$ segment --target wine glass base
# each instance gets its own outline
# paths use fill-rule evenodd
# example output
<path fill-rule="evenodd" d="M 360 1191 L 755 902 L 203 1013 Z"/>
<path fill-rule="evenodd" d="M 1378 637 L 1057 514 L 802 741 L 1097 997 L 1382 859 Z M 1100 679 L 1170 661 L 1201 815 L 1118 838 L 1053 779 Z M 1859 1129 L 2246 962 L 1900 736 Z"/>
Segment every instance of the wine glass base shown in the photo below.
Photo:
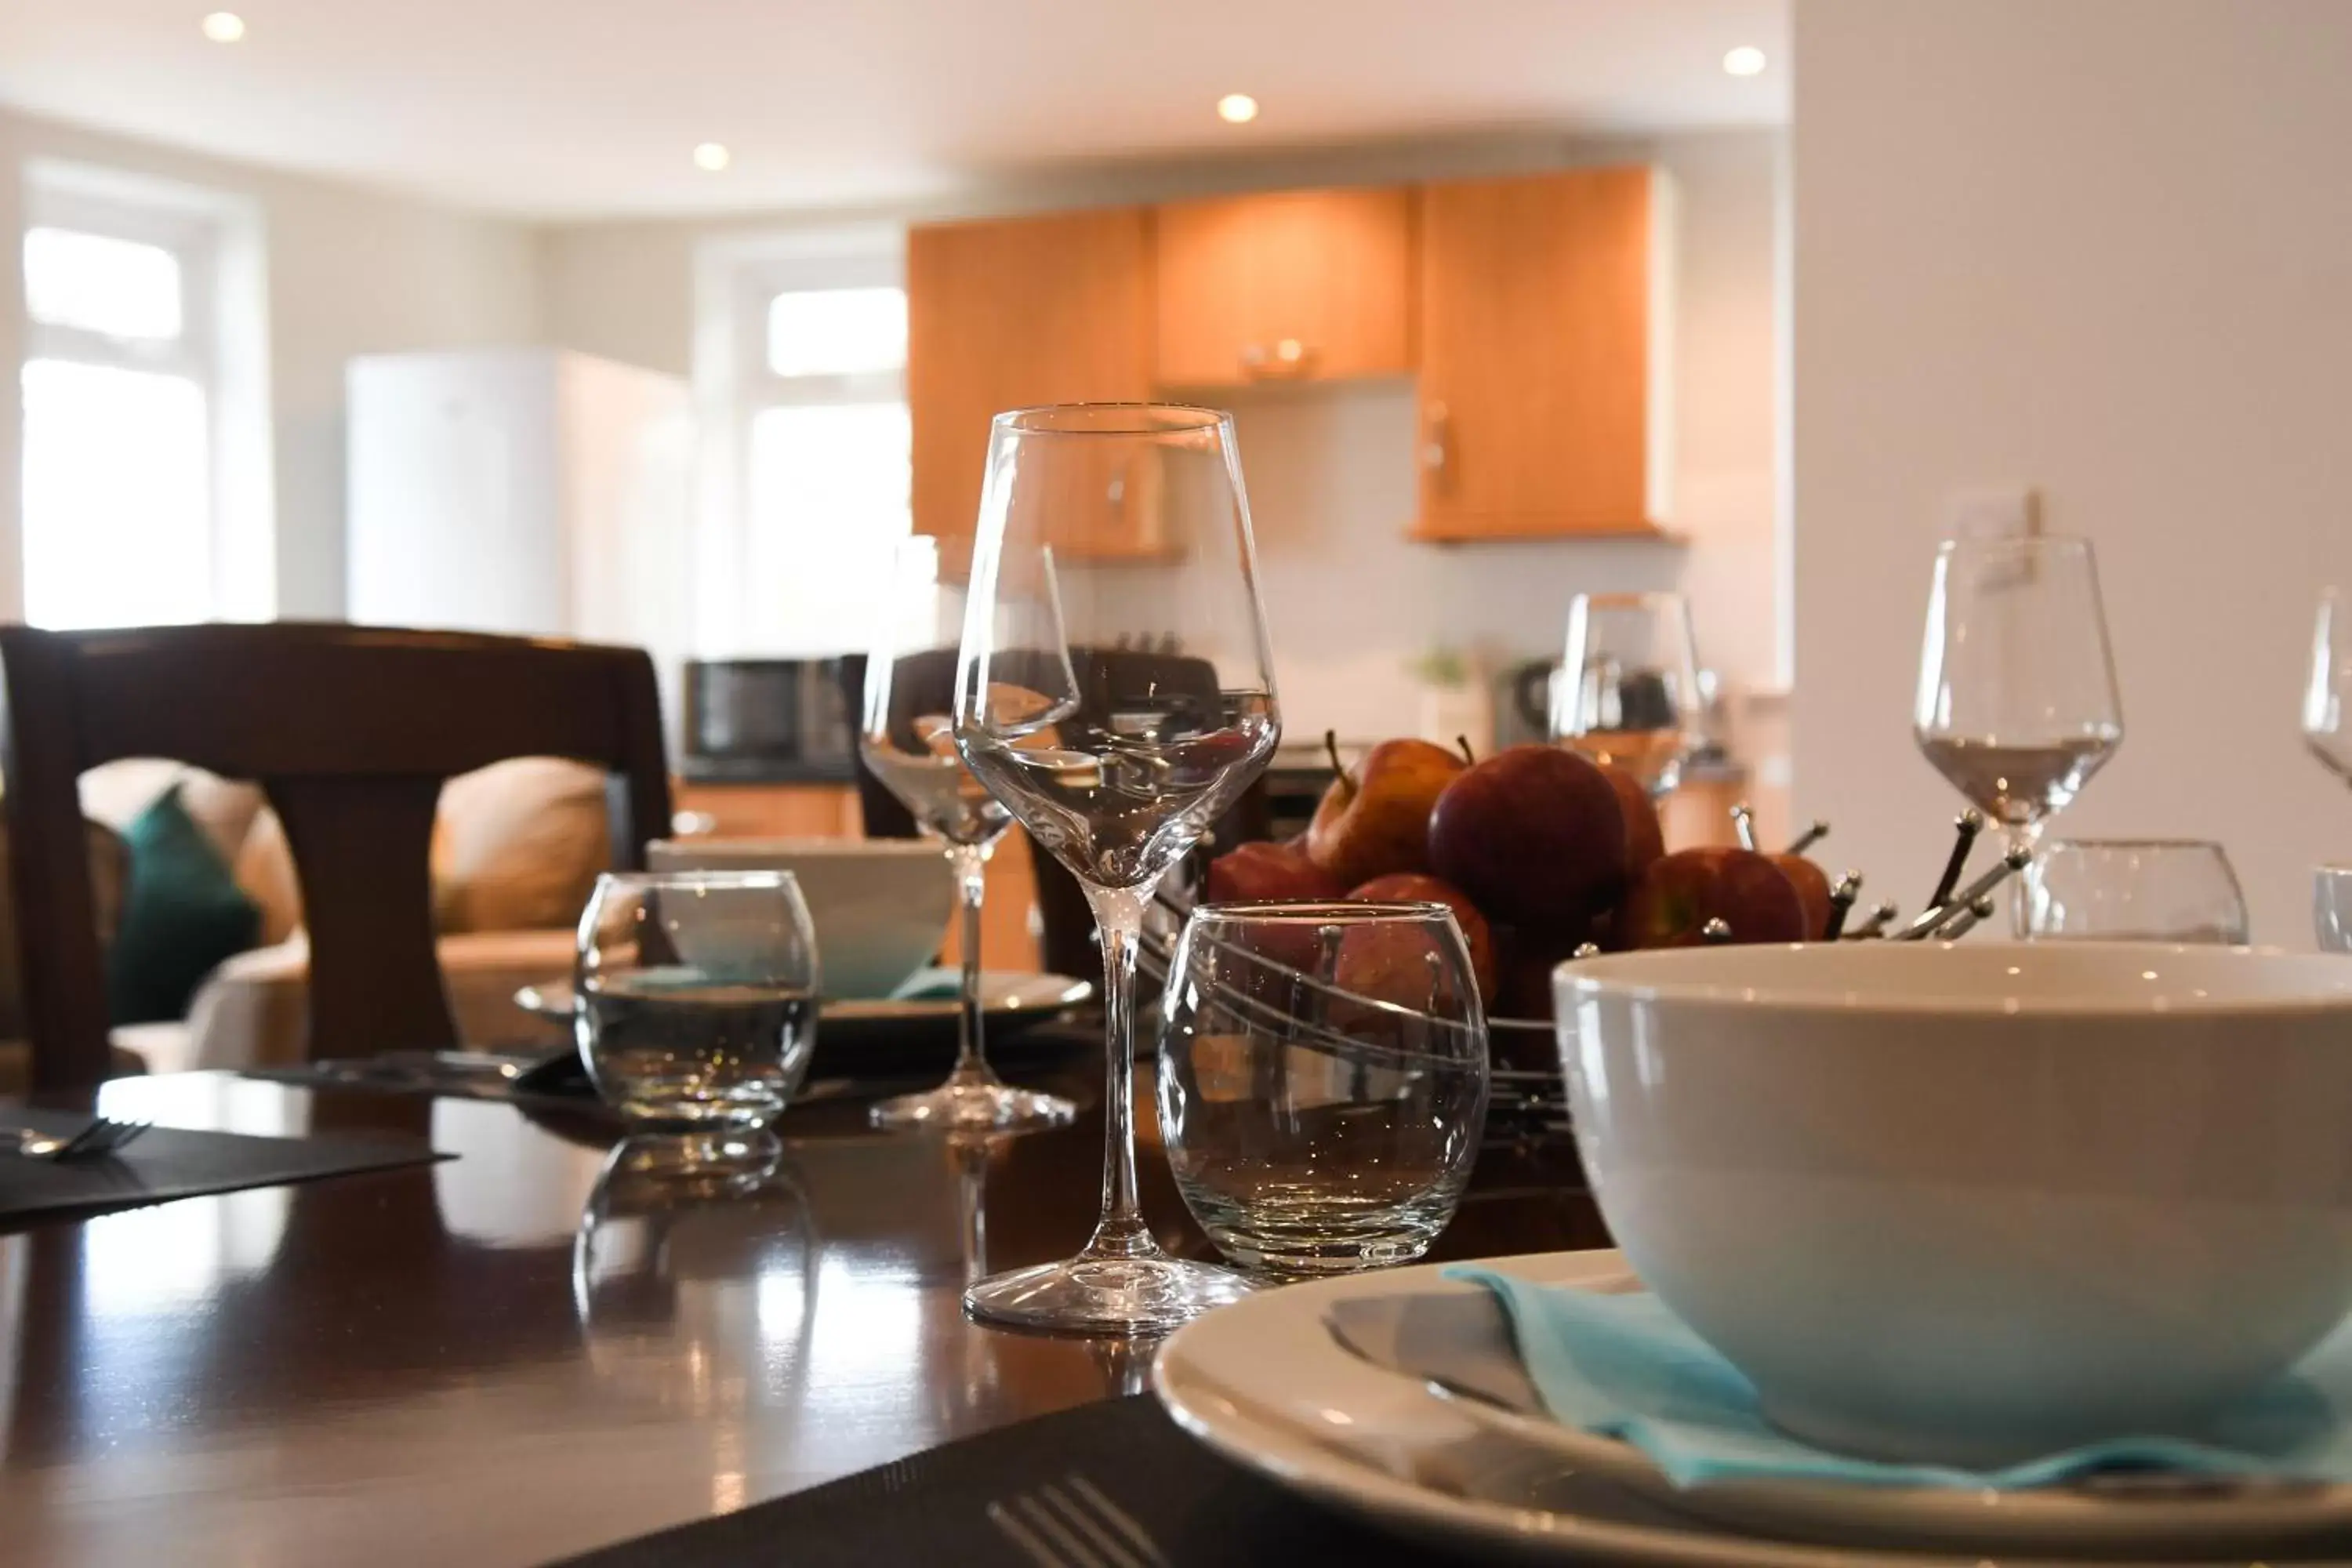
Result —
<path fill-rule="evenodd" d="M 1070 1100 L 993 1082 L 951 1080 L 934 1089 L 879 1101 L 869 1109 L 869 1122 L 874 1127 L 889 1130 L 963 1131 L 1030 1130 L 1067 1124 L 1075 1118 L 1076 1107 Z"/>
<path fill-rule="evenodd" d="M 1162 1257 L 1132 1258 L 1081 1258 L 993 1276 L 968 1288 L 963 1299 L 966 1312 L 976 1321 L 1037 1331 L 1100 1336 L 1137 1336 L 1166 1333 L 1216 1308 L 1239 1300 L 1255 1288 L 1245 1279 L 1216 1266 Z"/>

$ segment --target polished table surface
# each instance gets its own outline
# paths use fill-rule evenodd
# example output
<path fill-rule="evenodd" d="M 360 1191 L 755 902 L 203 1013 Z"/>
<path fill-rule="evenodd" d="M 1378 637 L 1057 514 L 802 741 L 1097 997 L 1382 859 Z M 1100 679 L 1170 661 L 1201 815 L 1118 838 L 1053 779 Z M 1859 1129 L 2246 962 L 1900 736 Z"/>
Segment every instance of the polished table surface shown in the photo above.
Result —
<path fill-rule="evenodd" d="M 208 1073 L 119 1081 L 104 1089 L 103 1110 L 176 1126 L 272 1134 L 379 1130 L 427 1137 L 453 1161 L 184 1201 L 1 1236 L 0 1563 L 293 1568 L 531 1563 L 801 1489 L 949 1440 L 1143 1386 L 1150 1345 L 1019 1335 L 968 1323 L 959 1296 L 973 1274 L 1065 1256 L 1085 1238 L 1099 1193 L 1099 1068 L 1084 1058 L 1027 1078 L 1087 1103 L 1076 1126 L 971 1148 L 868 1131 L 854 1098 L 796 1106 L 779 1125 L 784 1151 L 773 1174 L 730 1194 L 680 1192 L 600 1177 L 614 1135 L 592 1121 L 543 1126 L 509 1104 L 297 1087 Z M 1435 1256 L 1475 1256 L 1604 1244 L 1589 1198 L 1507 1173 L 1477 1184 Z M 1171 1184 L 1144 1107 L 1146 1212 L 1170 1245 L 1206 1255 Z"/>

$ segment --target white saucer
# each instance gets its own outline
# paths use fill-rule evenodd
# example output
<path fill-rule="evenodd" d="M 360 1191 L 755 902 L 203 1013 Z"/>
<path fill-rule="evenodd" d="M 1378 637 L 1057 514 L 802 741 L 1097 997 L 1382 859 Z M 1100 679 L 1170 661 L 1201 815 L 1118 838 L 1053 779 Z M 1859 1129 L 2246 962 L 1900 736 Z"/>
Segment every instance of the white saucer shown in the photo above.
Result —
<path fill-rule="evenodd" d="M 1435 1394 L 1414 1380 L 1372 1366 L 1339 1347 L 1322 1324 L 1328 1303 L 1344 1296 L 1476 1289 L 1443 1281 L 1433 1265 L 1265 1291 L 1202 1319 L 1171 1338 L 1154 1368 L 1156 1391 L 1177 1422 L 1227 1458 L 1339 1509 L 1420 1539 L 1537 1562 L 1606 1562 L 1694 1568 L 1856 1568 L 1866 1563 L 1990 1565 L 1987 1552 L 2033 1552 L 2079 1562 L 2085 1553 L 2161 1552 L 2169 1560 L 2245 1563 L 2249 1550 L 2329 1529 L 2352 1530 L 2352 1488 L 2252 1488 L 2118 1497 L 2088 1490 L 1986 1493 L 1843 1487 L 1820 1482 L 1752 1482 L 1677 1490 L 1631 1447 Z M 1608 1289 L 1631 1282 L 1621 1255 L 1604 1250 L 1497 1259 L 1494 1266 L 1522 1279 Z M 2000 1568 L 2021 1568 L 2027 1559 L 2002 1557 Z M 1778 1542 L 1738 1533 L 1769 1529 Z"/>

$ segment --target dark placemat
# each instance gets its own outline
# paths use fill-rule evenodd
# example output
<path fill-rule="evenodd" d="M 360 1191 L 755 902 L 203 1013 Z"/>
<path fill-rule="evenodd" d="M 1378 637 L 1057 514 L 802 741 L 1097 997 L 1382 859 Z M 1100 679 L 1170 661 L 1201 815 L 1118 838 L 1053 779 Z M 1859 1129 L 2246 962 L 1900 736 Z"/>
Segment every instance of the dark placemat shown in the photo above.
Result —
<path fill-rule="evenodd" d="M 877 1564 L 951 1563 L 957 1568 L 1036 1568 L 1036 1559 L 1019 1549 L 988 1517 L 988 1506 L 1076 1475 L 1091 1483 L 1143 1528 L 1170 1568 L 1297 1568 L 1304 1563 L 1455 1563 L 1340 1518 L 1222 1459 L 1176 1427 L 1150 1394 L 1076 1408 L 946 1446 L 800 1493 L 566 1560 L 574 1568 L 867 1568 Z"/>
<path fill-rule="evenodd" d="M 12 1109 L 0 1112 L 0 1135 L 11 1147 L 0 1155 L 0 1231 L 21 1229 L 29 1225 L 181 1198 L 432 1162 L 444 1157 L 420 1141 L 402 1138 L 320 1137 L 277 1138 L 156 1127 L 112 1158 L 62 1163 L 22 1157 L 12 1151 L 16 1133 L 26 1127 L 51 1135 L 70 1135 L 87 1125 L 90 1118 L 79 1112 Z"/>

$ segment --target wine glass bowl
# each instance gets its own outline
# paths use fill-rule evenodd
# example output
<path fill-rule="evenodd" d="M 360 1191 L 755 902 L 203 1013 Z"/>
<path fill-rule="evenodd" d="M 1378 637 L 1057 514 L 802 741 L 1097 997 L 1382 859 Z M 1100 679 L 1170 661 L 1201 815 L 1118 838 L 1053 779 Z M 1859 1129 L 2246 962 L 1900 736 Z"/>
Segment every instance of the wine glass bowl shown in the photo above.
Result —
<path fill-rule="evenodd" d="M 2079 537 L 2032 534 L 1947 541 L 1937 555 L 1915 702 L 1915 738 L 1924 757 L 1969 801 L 2001 827 L 2011 847 L 2031 847 L 2046 820 L 2071 803 L 2124 739 L 2122 712 L 2092 547 Z M 2025 933 L 2024 885 L 2018 883 L 2012 903 L 2015 931 Z"/>
<path fill-rule="evenodd" d="M 958 1060 L 947 1081 L 931 1090 L 884 1100 L 868 1110 L 872 1125 L 891 1129 L 1013 1130 L 1063 1124 L 1076 1114 L 1070 1100 L 1003 1084 L 985 1064 L 980 940 L 987 860 L 1012 820 L 1009 813 L 971 773 L 954 745 L 954 678 L 969 585 L 969 548 L 921 535 L 904 540 L 894 555 L 866 662 L 859 747 L 861 762 L 908 810 L 924 834 L 940 841 L 956 877 L 961 911 L 961 973 Z"/>
<path fill-rule="evenodd" d="M 955 688 L 954 743 L 977 779 L 1084 886 L 1102 938 L 1107 1020 L 1106 1163 L 1102 1220 L 1076 1258 L 983 1279 L 966 1292 L 966 1309 L 982 1320 L 1041 1330 L 1113 1334 L 1164 1332 L 1247 1289 L 1228 1270 L 1166 1257 L 1145 1226 L 1137 1204 L 1133 1130 L 1133 982 L 1143 908 L 1160 879 L 1263 770 L 1279 737 L 1279 718 L 1244 492 L 1230 416 L 1208 410 L 1156 405 L 1072 405 L 1002 414 L 992 424 Z"/>
<path fill-rule="evenodd" d="M 1577 595 L 1571 602 L 1563 661 L 1554 689 L 1549 725 L 1552 741 L 1625 769 L 1655 797 L 1674 789 L 1685 760 L 1698 742 L 1705 703 L 1698 689 L 1696 652 L 1687 603 L 1675 592 Z"/>

